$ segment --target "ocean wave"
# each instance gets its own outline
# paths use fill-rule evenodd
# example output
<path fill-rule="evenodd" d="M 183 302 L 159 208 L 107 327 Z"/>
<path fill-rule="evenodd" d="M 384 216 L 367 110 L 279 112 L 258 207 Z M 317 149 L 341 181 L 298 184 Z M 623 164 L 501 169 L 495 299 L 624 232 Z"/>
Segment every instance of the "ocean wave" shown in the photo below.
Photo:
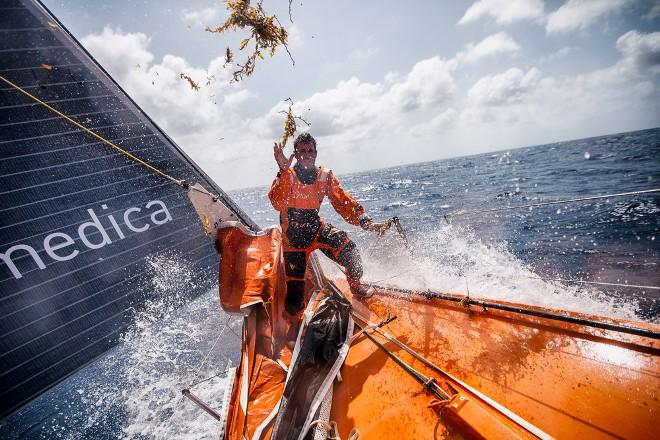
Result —
<path fill-rule="evenodd" d="M 633 222 L 652 215 L 660 213 L 660 206 L 653 200 L 647 200 L 643 201 L 636 201 L 621 203 L 614 207 L 610 212 L 611 216 L 623 222 Z"/>
<path fill-rule="evenodd" d="M 398 208 L 406 208 L 415 206 L 419 203 L 418 202 L 406 201 L 396 201 L 398 202 L 394 202 L 390 203 L 383 208 L 385 211 L 390 210 Z"/>
<path fill-rule="evenodd" d="M 536 272 L 512 253 L 504 243 L 489 245 L 483 242 L 473 230 L 451 225 L 444 225 L 439 229 L 419 234 L 410 241 L 414 255 L 412 259 L 404 250 L 403 244 L 394 235 L 380 241 L 377 248 L 371 247 L 370 252 L 365 254 L 365 278 L 372 282 L 397 286 L 410 289 L 425 290 L 429 289 L 462 294 L 467 294 L 467 288 L 473 297 L 502 300 L 627 319 L 639 319 L 640 306 L 637 299 L 616 297 L 607 292 L 594 287 L 540 279 Z"/>

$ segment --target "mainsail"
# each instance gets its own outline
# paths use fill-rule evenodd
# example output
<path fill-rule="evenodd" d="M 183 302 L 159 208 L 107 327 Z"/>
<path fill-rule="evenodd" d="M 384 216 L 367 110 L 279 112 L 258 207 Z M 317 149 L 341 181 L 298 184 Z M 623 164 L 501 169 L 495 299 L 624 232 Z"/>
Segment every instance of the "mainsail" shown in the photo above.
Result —
<path fill-rule="evenodd" d="M 223 200 L 246 226 L 256 231 L 258 227 L 156 126 L 43 5 L 27 0 L 3 0 L 0 6 L 0 162 L 0 383 L 0 419 L 6 416 L 112 347 L 143 303 L 154 295 L 146 258 L 163 252 L 175 252 L 199 278 L 187 294 L 192 298 L 207 290 L 216 280 L 217 256 L 184 190 L 94 138 L 18 90 L 15 85 L 71 117 L 89 129 L 168 174 L 190 182 L 201 182 Z"/>

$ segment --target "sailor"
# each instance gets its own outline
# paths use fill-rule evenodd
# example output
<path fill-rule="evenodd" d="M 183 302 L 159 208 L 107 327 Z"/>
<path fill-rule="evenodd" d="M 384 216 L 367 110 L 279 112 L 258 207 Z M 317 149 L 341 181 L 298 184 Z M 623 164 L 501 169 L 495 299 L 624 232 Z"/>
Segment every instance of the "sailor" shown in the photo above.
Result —
<path fill-rule="evenodd" d="M 311 252 L 317 249 L 344 267 L 352 294 L 363 298 L 369 296 L 373 291 L 359 282 L 363 274 L 362 262 L 357 247 L 344 231 L 338 229 L 319 216 L 319 210 L 323 199 L 327 196 L 334 209 L 350 224 L 361 226 L 365 230 L 380 232 L 387 226 L 383 223 L 376 223 L 366 214 L 364 209 L 349 193 L 345 191 L 332 171 L 316 165 L 317 152 L 315 139 L 308 133 L 302 133 L 294 140 L 294 152 L 287 158 L 284 153 L 282 144 L 274 143 L 274 157 L 280 169 L 269 191 L 269 198 L 274 208 L 280 212 L 280 221 L 282 228 L 283 252 L 287 290 L 285 309 L 291 315 L 296 315 L 304 308 L 304 277 L 308 258 Z M 290 167 L 295 156 L 296 164 Z"/>

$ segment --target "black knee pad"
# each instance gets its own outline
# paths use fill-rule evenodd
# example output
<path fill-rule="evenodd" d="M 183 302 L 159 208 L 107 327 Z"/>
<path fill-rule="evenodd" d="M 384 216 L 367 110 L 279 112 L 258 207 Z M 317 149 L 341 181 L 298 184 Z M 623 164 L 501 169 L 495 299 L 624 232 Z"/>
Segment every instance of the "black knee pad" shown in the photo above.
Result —
<path fill-rule="evenodd" d="M 327 245 L 334 249 L 336 249 L 343 245 L 346 240 L 347 240 L 348 236 L 346 232 L 338 229 L 327 222 L 321 229 L 317 240 L 319 243 Z"/>
<path fill-rule="evenodd" d="M 304 281 L 287 281 L 287 292 L 285 302 L 285 311 L 291 315 L 295 315 L 299 313 L 304 307 Z"/>
<path fill-rule="evenodd" d="M 351 279 L 358 280 L 362 278 L 363 274 L 363 268 L 360 255 L 356 245 L 353 241 L 349 241 L 344 247 L 335 260 L 346 268 L 347 274 Z"/>
<path fill-rule="evenodd" d="M 288 277 L 297 278 L 304 278 L 305 273 L 306 269 L 306 256 L 305 252 L 284 252 L 283 255 L 285 268 L 285 272 Z"/>

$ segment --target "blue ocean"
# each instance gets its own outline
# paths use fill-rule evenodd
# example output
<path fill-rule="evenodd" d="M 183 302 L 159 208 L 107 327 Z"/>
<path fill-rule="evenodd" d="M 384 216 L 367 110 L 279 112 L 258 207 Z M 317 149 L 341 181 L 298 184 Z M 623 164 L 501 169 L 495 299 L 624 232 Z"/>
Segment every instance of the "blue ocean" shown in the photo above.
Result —
<path fill-rule="evenodd" d="M 398 217 L 407 237 L 408 244 L 392 229 L 380 238 L 343 222 L 327 203 L 322 206 L 322 215 L 339 228 L 347 230 L 361 248 L 367 282 L 442 291 L 659 323 L 660 317 L 660 192 L 639 193 L 660 188 L 660 128 L 399 166 L 339 176 L 343 186 L 361 202 L 375 221 Z M 193 439 L 216 438 L 218 427 L 215 421 L 181 397 L 181 389 L 188 387 L 213 406 L 220 407 L 225 383 L 222 375 L 228 360 L 236 360 L 241 320 L 221 313 L 215 289 L 191 303 L 181 304 L 178 298 L 197 277 L 174 255 L 154 256 L 153 285 L 163 299 L 149 305 L 118 347 L 23 408 L 0 425 L 0 439 L 175 438 Z M 277 223 L 277 216 L 268 203 L 266 186 L 235 191 L 229 195 L 262 227 Z M 575 199 L 589 199 L 568 203 L 546 204 Z"/>
<path fill-rule="evenodd" d="M 413 244 L 414 256 L 408 257 L 395 233 L 381 240 L 345 223 L 326 201 L 321 214 L 335 225 L 348 231 L 360 244 L 368 267 L 366 278 L 378 282 L 392 271 L 405 273 L 387 280 L 391 284 L 440 290 L 489 297 L 505 297 L 515 301 L 553 304 L 560 308 L 581 309 L 569 303 L 539 296 L 549 286 L 527 283 L 536 278 L 660 287 L 660 192 L 508 210 L 499 209 L 660 188 L 660 129 L 647 130 L 488 153 L 478 155 L 407 165 L 340 176 L 343 185 L 377 222 L 397 216 Z M 656 320 L 660 317 L 660 290 L 563 281 L 556 285 L 559 289 L 574 288 L 577 296 L 598 297 L 613 307 L 626 307 L 637 319 Z M 277 223 L 277 216 L 268 203 L 266 187 L 232 193 L 233 198 L 262 226 Z M 512 278 L 504 284 L 503 271 L 520 269 L 506 274 Z M 608 309 L 597 308 L 593 310 L 608 315 Z M 380 265 L 388 269 L 382 274 L 377 270 Z"/>

